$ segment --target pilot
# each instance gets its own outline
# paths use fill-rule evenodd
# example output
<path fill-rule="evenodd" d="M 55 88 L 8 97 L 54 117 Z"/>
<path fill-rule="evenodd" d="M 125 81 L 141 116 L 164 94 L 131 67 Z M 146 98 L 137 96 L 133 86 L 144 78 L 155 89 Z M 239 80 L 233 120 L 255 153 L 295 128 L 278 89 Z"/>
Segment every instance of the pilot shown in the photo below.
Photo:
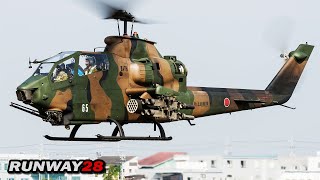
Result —
<path fill-rule="evenodd" d="M 95 63 L 95 58 L 90 56 L 87 56 L 85 60 L 85 62 L 86 68 L 84 69 L 85 75 L 91 74 L 97 71 L 97 69 Z"/>
<path fill-rule="evenodd" d="M 65 64 L 63 63 L 59 65 L 58 64 L 57 69 L 56 76 L 54 80 L 54 82 L 59 82 L 64 81 L 68 79 L 68 74 L 66 72 Z"/>

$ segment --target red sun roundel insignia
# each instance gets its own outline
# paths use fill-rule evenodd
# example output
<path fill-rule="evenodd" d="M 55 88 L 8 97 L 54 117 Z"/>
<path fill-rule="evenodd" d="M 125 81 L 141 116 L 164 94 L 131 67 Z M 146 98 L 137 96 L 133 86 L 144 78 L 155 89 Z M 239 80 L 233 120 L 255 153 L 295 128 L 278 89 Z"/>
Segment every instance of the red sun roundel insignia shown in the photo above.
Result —
<path fill-rule="evenodd" d="M 230 105 L 230 99 L 228 98 L 224 98 L 224 105 L 225 107 L 229 107 Z"/>

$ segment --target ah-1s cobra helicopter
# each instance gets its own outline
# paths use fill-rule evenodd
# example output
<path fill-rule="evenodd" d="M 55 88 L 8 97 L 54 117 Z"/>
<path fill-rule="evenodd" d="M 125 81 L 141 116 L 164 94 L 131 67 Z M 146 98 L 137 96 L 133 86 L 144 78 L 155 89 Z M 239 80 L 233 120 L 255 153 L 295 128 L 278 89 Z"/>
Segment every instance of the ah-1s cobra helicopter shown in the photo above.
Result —
<path fill-rule="evenodd" d="M 139 38 L 137 33 L 126 34 L 128 22 L 139 22 L 136 18 L 125 10 L 117 9 L 103 3 L 102 6 L 111 12 L 103 18 L 118 20 L 119 36 L 110 36 L 105 39 L 106 46 L 103 52 L 89 52 L 85 51 L 67 52 L 62 52 L 50 58 L 40 61 L 28 62 L 32 64 L 40 64 L 35 72 L 24 82 L 18 87 L 16 92 L 18 100 L 37 109 L 26 107 L 11 102 L 11 106 L 41 118 L 55 126 L 63 125 L 68 129 L 74 125 L 69 137 L 58 137 L 44 136 L 50 140 L 75 141 L 109 141 L 132 140 L 171 140 L 173 137 L 167 137 L 161 123 L 165 123 L 186 120 L 192 125 L 191 120 L 206 116 L 278 105 L 282 105 L 289 100 L 294 90 L 314 47 L 307 44 L 302 44 L 288 55 L 287 61 L 265 90 L 233 89 L 226 88 L 194 87 L 187 86 L 187 69 L 183 63 L 174 56 L 162 56 L 155 46 L 155 42 Z M 89 138 L 75 136 L 80 126 L 90 124 L 98 124 L 103 122 L 113 122 L 116 126 L 111 136 L 99 135 Z M 125 135 L 122 126 L 131 123 L 153 123 L 155 131 L 157 126 L 160 132 L 160 137 L 134 137 Z M 124 27 L 124 34 L 120 37 L 119 21 L 123 21 Z"/>

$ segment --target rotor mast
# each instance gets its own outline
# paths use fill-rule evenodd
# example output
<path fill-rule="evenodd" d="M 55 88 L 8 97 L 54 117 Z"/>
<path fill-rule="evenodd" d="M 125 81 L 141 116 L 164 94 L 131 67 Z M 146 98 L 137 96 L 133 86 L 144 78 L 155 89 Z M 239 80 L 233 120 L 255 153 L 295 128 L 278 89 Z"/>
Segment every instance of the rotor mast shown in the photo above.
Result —
<path fill-rule="evenodd" d="M 128 34 L 128 22 L 130 22 L 134 23 L 135 22 L 135 18 L 132 14 L 127 12 L 128 11 L 122 10 L 118 10 L 112 14 L 113 15 L 106 19 L 114 19 L 118 21 L 119 24 L 119 21 L 123 21 L 124 24 L 123 25 L 124 29 L 122 30 L 124 31 L 123 36 L 129 35 Z M 118 23 L 118 28 L 119 34 L 120 36 L 120 30 L 119 25 Z M 133 24 L 132 27 L 133 29 Z"/>
<path fill-rule="evenodd" d="M 125 19 L 124 24 L 124 34 L 122 35 L 126 36 L 127 34 L 127 21 Z"/>

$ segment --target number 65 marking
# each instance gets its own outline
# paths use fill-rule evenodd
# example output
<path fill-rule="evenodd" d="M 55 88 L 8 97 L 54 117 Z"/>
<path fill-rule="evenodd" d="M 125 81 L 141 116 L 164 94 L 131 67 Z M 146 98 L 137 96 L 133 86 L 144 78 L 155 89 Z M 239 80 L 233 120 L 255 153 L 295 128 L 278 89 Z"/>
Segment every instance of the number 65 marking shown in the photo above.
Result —
<path fill-rule="evenodd" d="M 88 104 L 82 104 L 82 112 L 88 112 L 89 108 L 88 109 Z"/>

